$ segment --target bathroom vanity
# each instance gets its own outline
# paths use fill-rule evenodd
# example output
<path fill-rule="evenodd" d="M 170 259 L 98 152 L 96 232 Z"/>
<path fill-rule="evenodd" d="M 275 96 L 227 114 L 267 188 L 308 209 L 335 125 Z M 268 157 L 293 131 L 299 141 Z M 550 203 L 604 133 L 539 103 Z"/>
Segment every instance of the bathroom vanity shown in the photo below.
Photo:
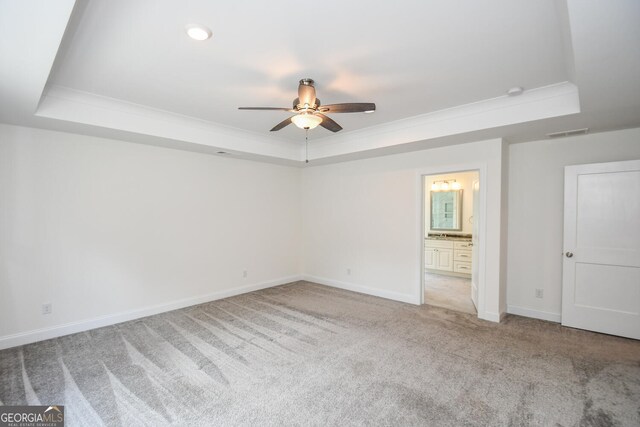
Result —
<path fill-rule="evenodd" d="M 472 272 L 472 245 L 471 236 L 463 236 L 441 235 L 442 236 L 429 235 L 425 240 L 425 269 L 434 273 L 452 275 L 466 277 L 470 277 Z"/>

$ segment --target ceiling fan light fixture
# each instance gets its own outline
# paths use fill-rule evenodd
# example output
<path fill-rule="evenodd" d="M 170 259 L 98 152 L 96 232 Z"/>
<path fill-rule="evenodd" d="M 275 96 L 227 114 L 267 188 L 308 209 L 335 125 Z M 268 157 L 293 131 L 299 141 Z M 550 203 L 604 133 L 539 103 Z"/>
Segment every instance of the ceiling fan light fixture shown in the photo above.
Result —
<path fill-rule="evenodd" d="M 302 129 L 314 129 L 322 122 L 322 118 L 311 113 L 303 113 L 292 117 L 291 120 L 296 126 Z"/>
<path fill-rule="evenodd" d="M 202 25 L 198 24 L 188 24 L 185 28 L 188 35 L 191 38 L 198 41 L 203 41 L 208 39 L 213 35 L 210 29 Z"/>
<path fill-rule="evenodd" d="M 324 114 L 337 113 L 371 113 L 375 111 L 376 107 L 375 103 L 368 102 L 329 104 L 322 105 L 316 94 L 313 79 L 302 79 L 299 83 L 298 92 L 298 96 L 293 102 L 293 108 L 273 107 L 239 107 L 240 110 L 269 110 L 284 111 L 296 113 L 293 117 L 288 117 L 279 123 L 270 130 L 271 132 L 278 131 L 293 123 L 297 127 L 304 130 L 313 129 L 320 126 L 334 133 L 344 129 L 330 117 Z"/>

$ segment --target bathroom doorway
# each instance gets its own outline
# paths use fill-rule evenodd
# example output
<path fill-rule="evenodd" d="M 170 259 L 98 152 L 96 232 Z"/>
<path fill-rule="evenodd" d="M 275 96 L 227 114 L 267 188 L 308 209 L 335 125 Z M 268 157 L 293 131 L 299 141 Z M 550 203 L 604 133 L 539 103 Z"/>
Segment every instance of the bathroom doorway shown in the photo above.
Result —
<path fill-rule="evenodd" d="M 480 191 L 480 176 L 477 170 L 423 176 L 423 228 L 424 232 L 423 291 L 423 300 L 425 304 L 436 306 L 470 314 L 477 315 L 478 295 L 478 277 L 479 255 L 478 240 L 479 234 L 478 223 Z"/>

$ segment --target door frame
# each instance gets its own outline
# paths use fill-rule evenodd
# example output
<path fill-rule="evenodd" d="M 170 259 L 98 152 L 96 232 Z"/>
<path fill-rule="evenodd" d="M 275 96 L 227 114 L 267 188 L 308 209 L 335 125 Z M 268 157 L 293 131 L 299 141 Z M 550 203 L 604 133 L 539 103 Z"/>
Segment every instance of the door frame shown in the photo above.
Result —
<path fill-rule="evenodd" d="M 479 267 L 478 272 L 478 295 L 477 318 L 485 318 L 486 252 L 486 231 L 487 205 L 486 201 L 487 185 L 487 167 L 486 163 L 469 162 L 471 163 L 454 164 L 430 167 L 418 170 L 416 174 L 418 193 L 416 198 L 419 202 L 417 213 L 418 217 L 417 244 L 417 255 L 419 259 L 419 285 L 416 291 L 416 300 L 420 305 L 424 304 L 425 278 L 424 238 L 426 229 L 425 224 L 425 203 L 427 195 L 424 183 L 427 176 L 449 174 L 464 172 L 478 172 L 478 180 L 480 185 L 479 194 L 479 206 L 480 218 L 473 218 L 478 221 L 478 239 L 480 243 L 478 250 Z"/>

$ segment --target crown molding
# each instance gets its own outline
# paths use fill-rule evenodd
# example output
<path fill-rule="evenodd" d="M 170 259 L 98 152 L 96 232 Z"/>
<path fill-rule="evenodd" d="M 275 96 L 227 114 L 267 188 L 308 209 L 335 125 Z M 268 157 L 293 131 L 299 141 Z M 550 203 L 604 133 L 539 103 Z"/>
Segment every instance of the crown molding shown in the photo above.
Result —
<path fill-rule="evenodd" d="M 569 82 L 564 82 L 530 90 L 517 97 L 502 96 L 420 115 L 383 124 L 315 140 L 310 143 L 313 155 L 310 159 L 319 159 L 373 150 L 410 143 L 479 131 L 511 125 L 579 113 L 580 109 L 579 95 L 577 86 Z"/>
<path fill-rule="evenodd" d="M 35 115 L 39 117 L 59 120 L 122 131 L 199 145 L 234 153 L 246 153 L 297 161 L 301 160 L 300 146 L 292 142 L 281 140 L 268 135 L 264 135 L 158 109 L 60 86 L 55 85 L 48 88 L 40 103 Z"/>
<path fill-rule="evenodd" d="M 226 126 L 208 121 L 60 86 L 50 86 L 41 101 L 36 116 L 106 129 L 110 129 L 145 136 L 151 140 L 179 142 L 178 148 L 211 152 L 218 150 L 240 155 L 244 154 L 262 158 L 280 159 L 302 165 L 305 155 L 303 145 L 271 136 Z M 392 148 L 396 151 L 408 151 L 416 143 L 449 137 L 453 141 L 457 135 L 479 133 L 490 129 L 579 113 L 580 109 L 578 88 L 569 81 L 553 85 L 529 90 L 517 97 L 503 96 L 416 116 L 358 130 L 329 136 L 310 142 L 310 160 L 319 160 L 376 151 Z"/>

